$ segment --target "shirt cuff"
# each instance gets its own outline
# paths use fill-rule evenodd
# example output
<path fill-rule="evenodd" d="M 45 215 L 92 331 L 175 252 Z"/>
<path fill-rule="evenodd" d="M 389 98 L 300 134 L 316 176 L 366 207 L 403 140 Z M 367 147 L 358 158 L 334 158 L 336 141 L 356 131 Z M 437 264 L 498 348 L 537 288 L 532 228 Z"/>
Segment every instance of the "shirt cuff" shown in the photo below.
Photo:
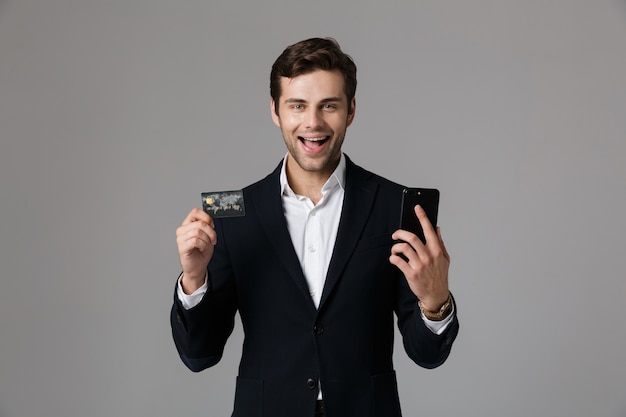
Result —
<path fill-rule="evenodd" d="M 177 285 L 177 296 L 185 310 L 188 310 L 198 305 L 207 291 L 208 287 L 208 278 L 206 274 L 203 285 L 196 290 L 192 294 L 188 295 L 183 291 L 181 283 L 182 277 L 182 273 L 178 280 Z"/>

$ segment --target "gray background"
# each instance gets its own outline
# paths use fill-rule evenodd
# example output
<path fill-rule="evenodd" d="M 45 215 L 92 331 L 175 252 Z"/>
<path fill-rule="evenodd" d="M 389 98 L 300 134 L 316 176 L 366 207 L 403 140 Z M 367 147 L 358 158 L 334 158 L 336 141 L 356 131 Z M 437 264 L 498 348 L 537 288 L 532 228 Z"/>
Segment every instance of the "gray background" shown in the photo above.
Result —
<path fill-rule="evenodd" d="M 286 151 L 269 114 L 268 74 L 272 62 L 288 44 L 312 36 L 334 36 L 360 67 L 356 118 L 343 149 L 359 164 L 406 185 L 438 187 L 442 192 L 440 224 L 452 258 L 451 285 L 459 304 L 461 332 L 447 364 L 432 372 L 412 365 L 399 345 L 395 356 L 404 415 L 539 416 L 626 416 L 626 259 L 623 240 L 626 233 L 626 2 L 616 0 L 339 2 L 110 0 L 0 0 L 0 417 L 36 417 L 229 415 L 242 336 L 239 323 L 220 365 L 195 375 L 180 363 L 170 337 L 168 314 L 178 267 L 174 231 L 189 209 L 200 204 L 200 191 L 240 188 L 269 173 Z"/>

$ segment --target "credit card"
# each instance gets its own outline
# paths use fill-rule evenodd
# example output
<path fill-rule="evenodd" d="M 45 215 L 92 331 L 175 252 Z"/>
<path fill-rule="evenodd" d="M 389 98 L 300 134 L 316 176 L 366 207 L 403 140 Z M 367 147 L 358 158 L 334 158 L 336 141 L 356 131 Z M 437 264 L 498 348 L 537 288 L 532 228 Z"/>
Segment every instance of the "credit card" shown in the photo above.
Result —
<path fill-rule="evenodd" d="M 208 214 L 214 218 L 233 217 L 245 216 L 245 210 L 243 193 L 240 189 L 235 191 L 227 191 L 205 192 L 201 193 L 203 210 Z"/>

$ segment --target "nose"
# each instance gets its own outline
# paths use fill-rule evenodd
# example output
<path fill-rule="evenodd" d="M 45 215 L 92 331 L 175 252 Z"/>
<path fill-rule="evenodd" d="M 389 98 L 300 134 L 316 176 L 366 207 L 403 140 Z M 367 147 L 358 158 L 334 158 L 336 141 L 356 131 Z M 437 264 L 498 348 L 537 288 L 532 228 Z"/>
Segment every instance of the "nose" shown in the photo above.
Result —
<path fill-rule="evenodd" d="M 310 130 L 316 129 L 322 126 L 324 122 L 323 121 L 323 117 L 322 112 L 318 109 L 310 108 L 306 115 L 305 120 L 305 127 Z"/>

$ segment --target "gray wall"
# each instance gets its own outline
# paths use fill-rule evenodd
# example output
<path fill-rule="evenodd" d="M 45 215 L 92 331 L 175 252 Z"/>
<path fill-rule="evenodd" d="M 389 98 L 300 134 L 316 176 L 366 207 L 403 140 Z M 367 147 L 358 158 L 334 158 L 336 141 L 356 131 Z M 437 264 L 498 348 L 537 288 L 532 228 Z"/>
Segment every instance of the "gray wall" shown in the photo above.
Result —
<path fill-rule="evenodd" d="M 239 324 L 220 365 L 195 375 L 180 363 L 170 337 L 168 314 L 178 267 L 174 231 L 189 209 L 199 205 L 200 191 L 239 188 L 267 174 L 285 153 L 281 137 L 269 117 L 268 73 L 273 61 L 286 45 L 310 36 L 335 36 L 360 66 L 356 121 L 349 130 L 345 150 L 357 163 L 408 186 L 435 186 L 442 190 L 440 224 L 452 258 L 451 285 L 459 304 L 461 332 L 448 363 L 433 372 L 413 366 L 398 345 L 396 362 L 405 416 L 447 415 L 496 416 L 626 416 L 626 274 L 625 237 L 626 233 L 626 2 L 615 0 L 448 1 L 363 2 L 243 2 L 139 0 L 0 0 L 0 417 L 36 417 L 229 415 L 242 336 Z"/>

